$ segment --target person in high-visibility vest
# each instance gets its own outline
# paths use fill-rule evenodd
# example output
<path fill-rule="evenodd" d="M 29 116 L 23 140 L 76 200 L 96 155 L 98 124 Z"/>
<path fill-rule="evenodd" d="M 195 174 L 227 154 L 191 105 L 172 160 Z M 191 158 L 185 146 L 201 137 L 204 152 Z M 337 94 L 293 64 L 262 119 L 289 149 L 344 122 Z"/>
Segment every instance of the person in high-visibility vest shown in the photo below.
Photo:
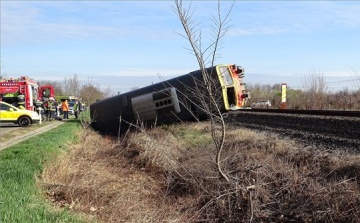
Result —
<path fill-rule="evenodd" d="M 68 102 L 66 99 L 62 104 L 62 110 L 64 114 L 63 119 L 69 119 L 68 115 L 69 107 Z"/>
<path fill-rule="evenodd" d="M 36 100 L 35 103 L 36 110 L 38 114 L 42 116 L 43 114 L 43 102 L 39 100 Z"/>
<path fill-rule="evenodd" d="M 74 106 L 73 107 L 75 118 L 76 120 L 78 117 L 79 105 L 78 100 L 76 100 Z"/>
<path fill-rule="evenodd" d="M 50 121 L 52 120 L 53 116 L 52 117 L 53 113 L 52 111 L 53 109 L 53 101 L 50 99 L 52 98 L 50 98 L 47 103 L 46 111 L 47 113 L 47 120 Z"/>
<path fill-rule="evenodd" d="M 51 97 L 49 98 L 49 102 L 50 102 L 48 106 L 49 106 L 49 120 L 55 120 L 55 99 Z"/>

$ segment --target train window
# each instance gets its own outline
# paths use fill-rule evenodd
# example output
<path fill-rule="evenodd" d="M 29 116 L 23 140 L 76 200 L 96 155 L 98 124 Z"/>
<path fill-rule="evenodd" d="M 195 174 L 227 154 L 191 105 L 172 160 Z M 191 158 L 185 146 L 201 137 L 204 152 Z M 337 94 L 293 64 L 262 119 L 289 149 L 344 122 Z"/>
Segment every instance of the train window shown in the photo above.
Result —
<path fill-rule="evenodd" d="M 219 68 L 221 75 L 223 78 L 223 80 L 226 86 L 233 85 L 233 80 L 231 75 L 228 69 L 228 68 L 229 67 L 223 66 Z"/>

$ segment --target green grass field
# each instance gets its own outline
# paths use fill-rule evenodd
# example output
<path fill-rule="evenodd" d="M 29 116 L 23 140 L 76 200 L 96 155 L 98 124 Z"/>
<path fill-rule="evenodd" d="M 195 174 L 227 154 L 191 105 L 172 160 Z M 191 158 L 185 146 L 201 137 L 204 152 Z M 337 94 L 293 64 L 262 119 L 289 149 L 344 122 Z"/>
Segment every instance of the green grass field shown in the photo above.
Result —
<path fill-rule="evenodd" d="M 79 139 L 75 133 L 81 129 L 80 121 L 71 120 L 56 128 L 11 147 L 0 152 L 0 222 L 13 223 L 17 222 L 21 223 L 28 222 L 86 222 L 79 217 L 72 215 L 65 209 L 55 210 L 46 200 L 39 186 L 36 185 L 36 178 L 40 176 L 44 165 L 49 165 L 54 157 L 54 154 L 67 149 L 68 145 L 72 143 L 76 143 Z"/>

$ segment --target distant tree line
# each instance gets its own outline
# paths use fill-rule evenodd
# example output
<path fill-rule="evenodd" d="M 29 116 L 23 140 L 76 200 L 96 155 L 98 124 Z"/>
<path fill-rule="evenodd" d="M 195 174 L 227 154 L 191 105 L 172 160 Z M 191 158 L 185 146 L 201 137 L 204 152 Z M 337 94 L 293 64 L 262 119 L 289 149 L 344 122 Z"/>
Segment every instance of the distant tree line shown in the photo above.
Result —
<path fill-rule="evenodd" d="M 360 110 L 360 78 L 356 75 L 353 82 L 356 88 L 352 90 L 346 87 L 338 91 L 330 91 L 327 85 L 323 74 L 311 73 L 303 78 L 302 83 L 302 89 L 292 89 L 290 85 L 287 88 L 287 108 L 292 109 L 305 109 L 326 110 L 330 109 L 339 110 Z M 279 107 L 281 102 L 281 84 L 268 85 L 256 84 L 247 84 L 247 90 L 251 92 L 251 98 L 248 105 L 263 100 L 269 100 L 273 107 Z"/>
<path fill-rule="evenodd" d="M 66 78 L 62 81 L 56 81 L 42 80 L 38 81 L 38 86 L 43 86 L 50 85 L 54 87 L 55 95 L 59 95 L 75 96 L 79 98 L 88 105 L 100 99 L 100 100 L 111 96 L 111 91 L 110 87 L 101 88 L 99 84 L 95 83 L 90 79 L 84 82 L 79 80 L 77 74 L 74 74 L 72 77 Z"/>

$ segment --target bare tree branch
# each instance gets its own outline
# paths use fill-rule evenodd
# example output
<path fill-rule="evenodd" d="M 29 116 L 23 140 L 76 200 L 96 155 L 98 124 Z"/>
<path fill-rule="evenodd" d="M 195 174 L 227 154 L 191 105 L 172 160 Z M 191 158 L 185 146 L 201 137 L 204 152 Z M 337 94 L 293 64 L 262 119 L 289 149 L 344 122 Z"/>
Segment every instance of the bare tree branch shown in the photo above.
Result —
<path fill-rule="evenodd" d="M 203 48 L 203 36 L 201 30 L 197 30 L 200 23 L 195 23 L 192 17 L 195 14 L 191 7 L 192 5 L 191 1 L 188 7 L 184 7 L 182 0 L 175 0 L 175 6 L 173 9 L 178 16 L 186 34 L 180 34 L 180 36 L 184 37 L 189 41 L 191 53 L 195 56 L 202 74 L 203 80 L 199 81 L 194 79 L 195 87 L 189 90 L 194 98 L 201 103 L 195 105 L 209 117 L 211 124 L 211 135 L 214 143 L 217 149 L 216 160 L 218 171 L 223 178 L 230 183 L 230 180 L 226 174 L 222 171 L 221 164 L 221 155 L 223 148 L 226 134 L 225 125 L 225 121 L 221 113 L 219 102 L 221 98 L 218 94 L 218 89 L 216 83 L 206 69 L 207 66 L 213 67 L 215 62 L 219 55 L 218 51 L 221 45 L 222 38 L 226 35 L 229 28 L 229 16 L 233 7 L 234 2 L 224 18 L 222 17 L 220 0 L 218 3 L 217 17 L 213 16 L 212 17 L 213 24 L 211 28 L 212 33 L 211 35 L 213 39 L 207 47 Z M 217 125 L 220 125 L 220 131 L 218 130 Z M 215 72 L 212 68 L 209 72 Z"/>

